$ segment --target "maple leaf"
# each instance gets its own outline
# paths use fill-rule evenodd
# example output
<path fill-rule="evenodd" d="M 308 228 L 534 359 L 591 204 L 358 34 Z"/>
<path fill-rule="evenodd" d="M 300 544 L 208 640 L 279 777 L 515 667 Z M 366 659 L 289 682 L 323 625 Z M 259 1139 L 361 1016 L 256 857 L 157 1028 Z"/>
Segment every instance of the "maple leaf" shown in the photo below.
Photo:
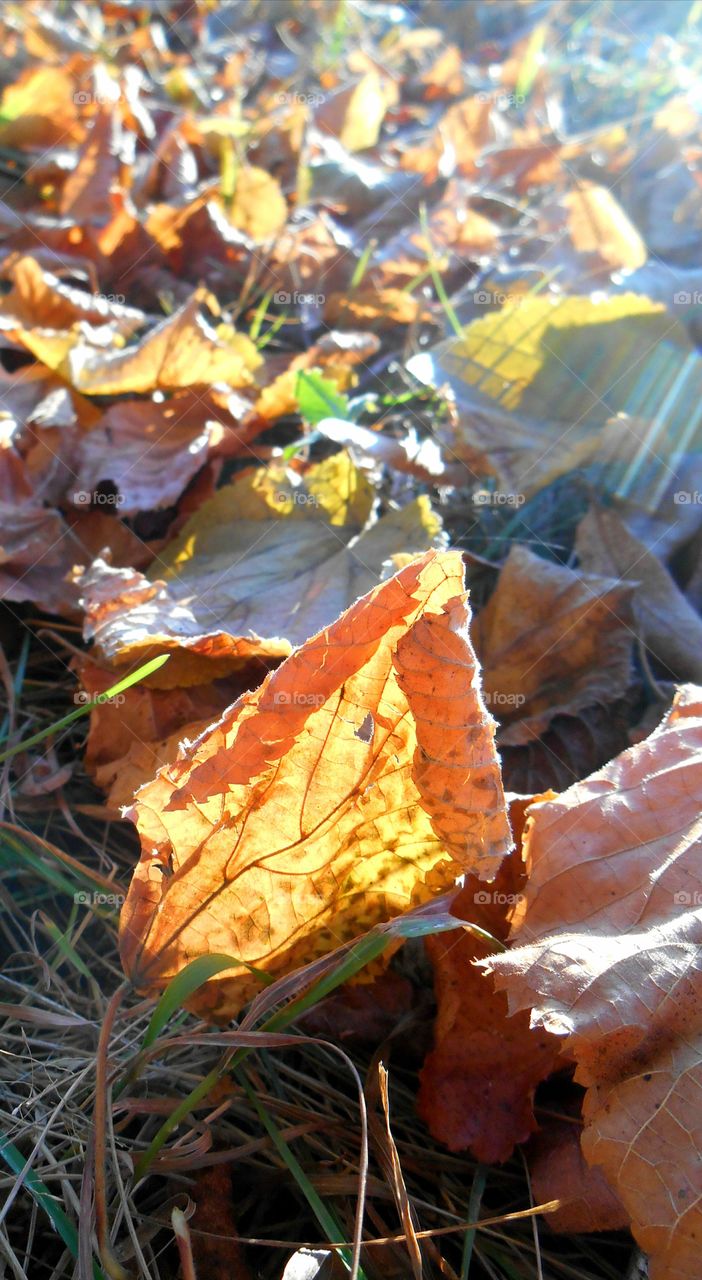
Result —
<path fill-rule="evenodd" d="M 583 1149 L 587 1162 L 601 1167 L 628 1212 L 636 1240 L 651 1257 L 651 1280 L 693 1280 L 699 1273 L 699 1241 L 702 1230 L 702 1171 L 700 1167 L 699 1094 L 702 1083 L 702 951 L 702 864 L 698 798 L 702 776 L 702 688 L 688 685 L 680 688 L 670 713 L 652 734 L 587 779 L 533 810 L 524 838 L 530 873 L 524 898 L 515 915 L 511 950 L 486 962 L 499 988 L 507 992 L 511 1012 L 532 1008 L 532 1022 L 561 1037 L 565 1049 L 577 1062 L 576 1080 L 585 1086 Z"/>
<path fill-rule="evenodd" d="M 141 990 L 158 989 L 196 955 L 219 950 L 272 975 L 288 971 L 429 898 L 452 883 L 460 869 L 491 876 L 511 842 L 494 742 L 494 725 L 481 703 L 476 663 L 468 636 L 468 609 L 460 555 L 430 551 L 359 600 L 334 623 L 294 652 L 257 692 L 242 697 L 170 766 L 138 792 L 132 812 L 141 836 L 142 852 L 121 917 L 121 950 L 126 971 Z M 197 1004 L 217 1018 L 230 1017 L 260 986 L 245 964 L 208 985 Z"/>

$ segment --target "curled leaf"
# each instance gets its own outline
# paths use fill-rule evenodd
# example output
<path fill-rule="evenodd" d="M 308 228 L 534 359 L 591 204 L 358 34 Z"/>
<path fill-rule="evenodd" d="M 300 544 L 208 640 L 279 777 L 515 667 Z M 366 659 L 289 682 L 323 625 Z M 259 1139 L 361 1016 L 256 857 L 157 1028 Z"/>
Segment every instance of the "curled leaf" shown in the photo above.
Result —
<path fill-rule="evenodd" d="M 124 968 L 141 989 L 159 989 L 193 957 L 215 949 L 240 959 L 242 968 L 213 981 L 197 1001 L 216 1018 L 229 1017 L 258 989 L 248 965 L 275 975 L 290 970 L 449 887 L 460 869 L 491 876 L 511 841 L 493 738 L 494 724 L 482 706 L 475 660 L 468 636 L 468 610 L 460 555 L 430 552 L 353 604 L 336 622 L 295 651 L 256 693 L 244 695 L 173 764 L 138 792 L 133 812 L 143 849 L 121 918 L 121 944 Z"/>

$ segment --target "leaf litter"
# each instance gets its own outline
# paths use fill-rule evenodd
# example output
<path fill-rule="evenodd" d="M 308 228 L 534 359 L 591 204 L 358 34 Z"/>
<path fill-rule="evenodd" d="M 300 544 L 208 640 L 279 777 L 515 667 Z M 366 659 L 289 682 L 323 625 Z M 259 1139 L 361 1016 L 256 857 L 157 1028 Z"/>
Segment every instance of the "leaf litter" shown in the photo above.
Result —
<path fill-rule="evenodd" d="M 319 1275 L 538 1278 L 696 1280 L 700 1198 L 696 964 L 699 726 L 699 559 L 702 498 L 699 294 L 699 106 L 692 84 L 701 54 L 697 11 L 551 5 L 302 3 L 53 6 L 40 0 L 0 14 L 4 66 L 0 112 L 0 590 L 3 939 L 7 1101 L 0 1138 L 8 1200 L 0 1215 L 0 1252 L 14 1274 L 170 1277 Z"/>

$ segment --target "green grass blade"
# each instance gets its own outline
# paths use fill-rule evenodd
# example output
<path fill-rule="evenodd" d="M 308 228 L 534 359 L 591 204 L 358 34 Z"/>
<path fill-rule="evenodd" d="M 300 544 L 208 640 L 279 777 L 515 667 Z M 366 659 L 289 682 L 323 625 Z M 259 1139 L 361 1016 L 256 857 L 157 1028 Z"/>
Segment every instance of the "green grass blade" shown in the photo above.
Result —
<path fill-rule="evenodd" d="M 78 1259 L 78 1235 L 75 1227 L 43 1183 L 31 1169 L 25 1171 L 26 1159 L 15 1145 L 0 1136 L 0 1154 L 13 1173 L 18 1176 L 24 1174 L 24 1186 L 36 1203 L 47 1215 L 56 1231 L 77 1262 Z M 93 1262 L 93 1280 L 107 1280 L 97 1263 Z"/>
<path fill-rule="evenodd" d="M 159 999 L 144 1036 L 141 1048 L 143 1052 L 153 1044 L 175 1012 L 182 1008 L 193 993 L 211 978 L 225 970 L 238 967 L 243 964 L 260 980 L 270 983 L 272 979 L 268 974 L 230 956 L 222 953 L 215 953 L 197 957 L 172 979 Z"/>
<path fill-rule="evenodd" d="M 321 1199 L 296 1157 L 286 1142 L 270 1114 L 252 1089 L 243 1072 L 237 1069 L 234 1074 L 256 1112 L 277 1151 L 305 1197 L 321 1228 L 330 1242 L 343 1240 L 344 1233 L 333 1215 Z M 352 1266 L 352 1252 L 347 1248 L 341 1248 L 337 1252 L 349 1272 Z M 359 1280 L 365 1280 L 363 1272 L 359 1269 Z"/>
<path fill-rule="evenodd" d="M 478 1165 L 475 1170 L 472 1185 L 467 1214 L 468 1219 L 471 1223 L 477 1221 L 486 1184 L 487 1174 L 484 1166 Z M 460 1280 L 468 1280 L 470 1271 L 476 1232 L 474 1226 L 465 1232 L 460 1276 Z"/>
<path fill-rule="evenodd" d="M 518 102 L 525 102 L 533 88 L 541 63 L 541 56 L 548 29 L 546 22 L 537 25 L 531 33 L 519 70 L 515 90 L 515 96 Z"/>
<path fill-rule="evenodd" d="M 0 754 L 0 764 L 13 757 L 17 754 L 43 741 L 87 714 L 96 706 L 123 692 L 138 682 L 146 678 L 161 667 L 169 660 L 170 654 L 162 654 L 151 660 L 95 698 L 82 705 L 58 721 L 12 747 Z"/>

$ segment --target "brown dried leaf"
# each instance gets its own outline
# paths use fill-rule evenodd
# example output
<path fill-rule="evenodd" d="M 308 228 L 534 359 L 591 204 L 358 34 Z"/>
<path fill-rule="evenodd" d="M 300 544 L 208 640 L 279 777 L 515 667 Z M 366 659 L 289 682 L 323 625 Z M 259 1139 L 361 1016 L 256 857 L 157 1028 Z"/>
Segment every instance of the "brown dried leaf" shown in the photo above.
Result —
<path fill-rule="evenodd" d="M 397 91 L 394 85 L 375 71 L 369 71 L 359 79 L 330 96 L 315 111 L 315 123 L 321 131 L 337 137 L 348 151 L 354 152 L 372 147 L 376 144 L 388 106 L 397 99 Z"/>
<path fill-rule="evenodd" d="M 627 1229 L 629 1220 L 621 1202 L 598 1167 L 591 1167 L 584 1161 L 580 1141 L 580 1127 L 577 1123 L 551 1122 L 546 1129 L 537 1134 L 529 1146 L 529 1168 L 534 1199 L 536 1203 L 546 1203 L 556 1199 L 561 1201 L 560 1208 L 548 1214 L 547 1225 L 550 1230 L 568 1234 Z"/>
<path fill-rule="evenodd" d="M 56 275 L 43 269 L 33 256 L 20 256 L 6 265 L 4 273 L 10 279 L 12 287 L 0 304 L 0 315 L 3 319 L 2 328 L 12 330 L 11 321 L 18 321 L 22 328 L 67 329 L 82 319 L 95 326 L 109 323 L 117 333 L 128 336 L 147 323 L 147 317 L 142 311 L 125 305 L 117 299 L 91 293 L 62 283 Z"/>
<path fill-rule="evenodd" d="M 180 743 L 186 738 L 193 740 L 242 693 L 257 686 L 268 672 L 264 663 L 257 662 L 237 676 L 187 688 L 157 688 L 140 684 L 132 687 L 117 697 L 101 703 L 92 710 L 85 756 L 85 767 L 97 784 L 107 792 L 107 804 L 112 810 L 131 803 L 136 790 L 163 766 L 177 760 Z M 104 694 L 116 681 L 115 672 L 98 666 L 93 662 L 84 662 L 80 670 L 82 692 L 75 695 L 78 701 Z"/>
<path fill-rule="evenodd" d="M 123 662 L 143 654 L 169 650 L 174 653 L 166 671 L 174 683 L 198 683 L 232 671 L 255 656 L 280 659 L 333 619 L 356 598 L 379 581 L 386 561 L 399 552 L 420 552 L 443 541 L 440 522 L 424 496 L 372 523 L 373 490 L 343 452 L 309 469 L 302 477 L 279 464 L 240 473 L 232 484 L 219 490 L 185 525 L 178 538 L 161 552 L 153 582 L 129 571 L 119 573 L 98 562 L 83 581 L 86 612 L 86 632 L 109 662 Z"/>
<path fill-rule="evenodd" d="M 702 689 L 690 685 L 680 688 L 671 712 L 652 735 L 579 784 L 533 811 L 525 839 L 530 876 L 512 935 L 513 950 L 488 961 L 498 987 L 507 991 L 511 1011 L 533 1008 L 532 1020 L 559 1036 L 578 1064 L 576 1079 L 585 1086 L 583 1151 L 589 1163 L 601 1167 L 628 1212 L 637 1241 L 651 1257 L 651 1280 L 694 1280 L 699 1272 L 699 1240 L 702 1229 L 702 1172 L 700 1165 L 699 1095 L 702 1084 L 702 907 L 702 866 L 698 799 L 702 780 Z"/>
<path fill-rule="evenodd" d="M 125 969 L 142 990 L 160 989 L 193 956 L 219 950 L 272 974 L 284 973 L 450 886 L 459 868 L 491 876 L 511 842 L 493 740 L 494 725 L 482 706 L 468 633 L 468 610 L 460 555 L 432 552 L 420 558 L 361 599 L 328 628 L 293 653 L 256 693 L 244 695 L 170 767 L 139 791 L 133 812 L 142 840 L 142 853 L 121 918 L 121 944 Z M 259 988 L 259 981 L 244 966 L 208 984 L 197 1004 L 217 1018 L 228 1018 Z"/>
<path fill-rule="evenodd" d="M 632 640 L 630 605 L 631 587 L 612 578 L 577 574 L 565 566 L 547 562 L 522 546 L 514 546 L 501 570 L 495 591 L 473 623 L 473 640 L 482 662 L 486 701 L 502 723 L 500 741 L 506 745 L 525 744 L 541 734 L 556 715 L 572 713 L 619 697 L 629 684 Z"/>
<path fill-rule="evenodd" d="M 232 456 L 242 452 L 265 424 L 252 413 L 248 404 L 238 405 L 233 397 L 186 392 L 161 402 L 145 400 L 121 401 L 109 408 L 96 428 L 82 437 L 76 466 L 77 476 L 71 493 L 92 493 L 108 480 L 116 487 L 120 514 L 124 516 L 174 505 L 191 480 L 210 457 L 219 455 Z"/>
<path fill-rule="evenodd" d="M 122 189 L 128 175 L 127 166 L 123 164 L 121 152 L 124 145 L 124 138 L 121 123 L 113 107 L 106 104 L 101 105 L 93 120 L 87 136 L 79 152 L 76 166 L 63 186 L 58 209 L 62 216 L 73 218 L 79 225 L 108 224 L 114 212 L 112 195 L 113 187 Z"/>
<path fill-rule="evenodd" d="M 489 1163 L 507 1160 L 518 1142 L 524 1141 L 536 1127 L 532 1106 L 535 1086 L 552 1072 L 560 1048 L 557 1038 L 540 1029 L 530 1030 L 528 1012 L 510 1018 L 505 994 L 473 962 L 490 954 L 490 946 L 463 929 L 428 938 L 425 945 L 433 964 L 437 1005 L 434 1046 L 422 1068 L 417 1110 L 434 1137 L 454 1151 L 469 1148 L 477 1159 Z M 490 886 L 469 875 L 451 907 L 452 914 L 475 924 L 500 940 L 506 937 L 511 916 L 523 890 L 525 875 L 520 855 L 514 852 L 502 865 Z M 523 797 L 510 811 L 515 837 L 520 837 L 525 807 L 543 796 Z"/>
<path fill-rule="evenodd" d="M 578 527 L 575 547 L 581 565 L 587 573 L 605 573 L 635 586 L 632 604 L 635 629 L 652 656 L 680 679 L 702 680 L 702 620 L 696 610 L 690 605 L 661 560 L 632 534 L 614 510 L 593 506 Z"/>

